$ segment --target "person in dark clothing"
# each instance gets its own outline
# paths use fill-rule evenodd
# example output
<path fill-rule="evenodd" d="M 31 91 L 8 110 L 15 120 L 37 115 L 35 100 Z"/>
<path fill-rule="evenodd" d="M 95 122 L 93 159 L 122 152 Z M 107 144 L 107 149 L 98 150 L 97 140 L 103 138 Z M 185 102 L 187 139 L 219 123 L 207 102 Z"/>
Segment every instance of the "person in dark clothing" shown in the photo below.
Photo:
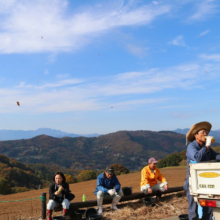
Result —
<path fill-rule="evenodd" d="M 186 158 L 187 156 L 187 174 L 184 185 L 183 187 L 186 192 L 189 204 L 188 209 L 189 220 L 197 220 L 197 205 L 194 201 L 194 196 L 190 195 L 189 188 L 189 174 L 190 176 L 189 164 L 193 162 L 193 163 L 198 162 L 207 161 L 215 159 L 219 160 L 220 159 L 220 155 L 213 150 L 210 146 L 211 146 L 211 140 L 207 138 L 206 140 L 206 137 L 210 131 L 212 126 L 209 122 L 199 122 L 201 123 L 194 124 L 190 129 L 186 136 L 187 143 L 188 142 L 190 142 L 187 147 Z M 202 220 L 212 220 L 212 208 L 210 207 L 203 207 L 203 215 Z"/>
<path fill-rule="evenodd" d="M 64 174 L 61 172 L 56 172 L 53 177 L 53 182 L 50 184 L 49 189 L 49 201 L 47 204 L 47 220 L 52 220 L 52 215 L 53 209 L 61 204 L 63 209 L 63 216 L 66 216 L 69 209 L 70 201 L 76 197 L 71 193 L 71 192 L 69 189 L 69 185 L 66 181 Z"/>

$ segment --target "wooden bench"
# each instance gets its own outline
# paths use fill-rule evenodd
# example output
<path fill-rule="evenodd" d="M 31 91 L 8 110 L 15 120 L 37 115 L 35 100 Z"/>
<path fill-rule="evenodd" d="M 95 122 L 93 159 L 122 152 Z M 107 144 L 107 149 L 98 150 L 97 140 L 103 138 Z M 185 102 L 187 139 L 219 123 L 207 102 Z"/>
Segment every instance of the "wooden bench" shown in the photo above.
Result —
<path fill-rule="evenodd" d="M 69 209 L 74 211 L 80 208 L 84 208 L 97 206 L 97 200 L 88 200 L 90 201 L 82 202 L 72 202 Z M 147 196 L 143 193 L 141 192 L 132 193 L 132 194 L 128 196 L 122 196 L 119 203 L 121 202 L 133 200 L 145 198 L 143 197 Z M 180 187 L 173 187 L 168 189 L 168 191 L 166 191 L 162 194 L 166 194 L 182 191 L 184 190 L 182 186 Z M 103 204 L 110 204 L 112 203 L 112 199 L 104 199 Z M 62 211 L 62 206 L 60 206 L 54 209 L 55 213 L 57 211 Z M 149 195 L 152 196 L 156 195 L 156 193 L 153 193 Z"/>

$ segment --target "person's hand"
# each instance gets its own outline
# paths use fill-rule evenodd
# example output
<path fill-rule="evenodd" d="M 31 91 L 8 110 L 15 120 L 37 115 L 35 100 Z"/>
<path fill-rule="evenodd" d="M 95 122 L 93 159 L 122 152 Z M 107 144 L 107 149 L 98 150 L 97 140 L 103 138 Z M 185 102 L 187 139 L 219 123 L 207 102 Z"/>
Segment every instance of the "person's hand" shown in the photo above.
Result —
<path fill-rule="evenodd" d="M 62 193 L 59 191 L 57 191 L 53 194 L 56 195 L 60 195 Z"/>
<path fill-rule="evenodd" d="M 114 189 L 110 189 L 109 191 L 108 189 L 108 192 L 111 196 L 115 194 L 115 190 Z"/>
<path fill-rule="evenodd" d="M 64 190 L 63 186 L 59 186 L 59 190 L 62 190 L 60 191 Z"/>
<path fill-rule="evenodd" d="M 165 189 L 167 192 L 168 188 L 168 184 L 165 185 Z"/>
<path fill-rule="evenodd" d="M 147 189 L 149 194 L 151 194 L 153 192 L 151 188 L 149 188 Z"/>
<path fill-rule="evenodd" d="M 206 147 L 210 147 L 212 142 L 213 137 L 211 136 L 206 136 L 206 144 L 205 142 Z"/>

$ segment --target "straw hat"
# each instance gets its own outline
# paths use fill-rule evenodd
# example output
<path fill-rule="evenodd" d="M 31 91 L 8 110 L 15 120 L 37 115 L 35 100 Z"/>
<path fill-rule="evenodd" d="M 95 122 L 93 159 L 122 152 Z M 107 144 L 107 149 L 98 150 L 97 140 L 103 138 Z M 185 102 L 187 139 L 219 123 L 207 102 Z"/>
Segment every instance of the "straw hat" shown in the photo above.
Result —
<path fill-rule="evenodd" d="M 205 122 L 200 122 L 196 124 L 192 125 L 190 129 L 186 135 L 186 141 L 192 142 L 195 138 L 194 136 L 198 131 L 203 129 L 208 131 L 210 132 L 212 125 L 208 122 L 203 121 Z"/>

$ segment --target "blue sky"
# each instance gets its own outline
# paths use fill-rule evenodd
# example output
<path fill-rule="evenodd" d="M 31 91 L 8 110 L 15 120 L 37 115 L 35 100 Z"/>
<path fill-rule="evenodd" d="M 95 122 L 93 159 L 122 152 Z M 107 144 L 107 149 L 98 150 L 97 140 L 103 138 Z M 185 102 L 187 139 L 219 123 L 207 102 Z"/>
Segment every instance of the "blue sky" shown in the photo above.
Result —
<path fill-rule="evenodd" d="M 189 128 L 192 124 L 205 120 L 211 122 L 214 130 L 220 129 L 220 119 L 219 115 L 220 105 L 219 96 L 220 86 L 220 29 L 219 25 L 220 15 L 220 2 L 216 0 L 171 0 L 145 1 L 133 0 L 129 1 L 115 0 L 110 1 L 94 0 L 68 0 L 5 0 L 0 2 L 0 123 L 0 129 L 27 130 L 33 130 L 44 127 L 80 134 L 98 133 L 103 134 L 123 130 L 173 130 L 177 128 Z M 21 106 L 15 105 L 18 100 Z"/>

